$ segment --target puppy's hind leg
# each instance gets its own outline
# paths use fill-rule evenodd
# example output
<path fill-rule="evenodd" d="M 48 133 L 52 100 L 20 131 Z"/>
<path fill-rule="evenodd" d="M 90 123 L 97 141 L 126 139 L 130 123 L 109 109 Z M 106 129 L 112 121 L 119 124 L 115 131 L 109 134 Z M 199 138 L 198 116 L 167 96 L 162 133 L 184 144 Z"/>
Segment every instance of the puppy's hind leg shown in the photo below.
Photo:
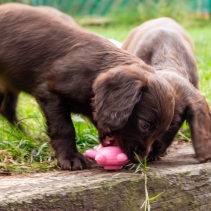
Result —
<path fill-rule="evenodd" d="M 21 125 L 19 124 L 16 123 L 18 123 L 18 119 L 16 115 L 16 109 L 18 98 L 18 93 L 12 91 L 9 91 L 5 92 L 0 92 L 0 114 L 2 114 L 12 125 L 16 125 L 17 124 L 18 128 L 23 131 L 23 129 Z"/>

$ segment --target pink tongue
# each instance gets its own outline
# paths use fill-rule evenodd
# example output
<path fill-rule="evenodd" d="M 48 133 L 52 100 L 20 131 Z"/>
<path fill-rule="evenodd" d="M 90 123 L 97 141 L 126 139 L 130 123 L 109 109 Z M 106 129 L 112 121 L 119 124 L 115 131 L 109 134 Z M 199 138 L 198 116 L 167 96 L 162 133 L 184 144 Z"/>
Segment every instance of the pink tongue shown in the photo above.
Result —
<path fill-rule="evenodd" d="M 105 138 L 103 143 L 105 143 L 102 145 L 107 146 L 116 146 L 117 145 L 115 139 L 115 137 L 113 136 L 109 137 L 111 136 L 106 136 L 106 138 Z"/>

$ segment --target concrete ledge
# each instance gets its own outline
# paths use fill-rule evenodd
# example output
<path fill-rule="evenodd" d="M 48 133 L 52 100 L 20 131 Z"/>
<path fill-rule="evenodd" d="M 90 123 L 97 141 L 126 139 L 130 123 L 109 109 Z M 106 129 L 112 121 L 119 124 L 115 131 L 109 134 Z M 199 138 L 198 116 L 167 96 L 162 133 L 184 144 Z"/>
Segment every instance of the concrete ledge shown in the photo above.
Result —
<path fill-rule="evenodd" d="M 145 200 L 144 187 L 144 174 L 133 174 L 134 171 L 124 170 L 113 172 L 109 172 L 95 168 L 91 170 L 72 172 L 66 171 L 46 173 L 30 174 L 7 176 L 0 176 L 0 211 L 69 211 L 107 211 L 133 211 L 137 211 Z M 211 163 L 201 164 L 194 160 L 192 146 L 186 146 L 179 150 L 159 161 L 148 165 L 153 168 L 147 173 L 148 177 L 148 191 L 151 198 L 159 193 L 164 192 L 161 196 L 151 203 L 151 210 L 156 211 L 183 211 L 194 210 L 207 211 L 211 210 Z"/>

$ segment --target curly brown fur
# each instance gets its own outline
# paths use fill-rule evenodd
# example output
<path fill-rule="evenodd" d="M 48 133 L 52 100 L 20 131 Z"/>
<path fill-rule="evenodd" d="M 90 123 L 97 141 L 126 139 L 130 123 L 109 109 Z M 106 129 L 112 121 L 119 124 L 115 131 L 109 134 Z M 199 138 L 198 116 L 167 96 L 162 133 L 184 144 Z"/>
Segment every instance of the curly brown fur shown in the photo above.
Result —
<path fill-rule="evenodd" d="M 149 155 L 152 159 L 156 159 L 166 151 L 166 150 L 171 144 L 175 136 L 185 120 L 187 121 L 190 127 L 191 136 L 197 159 L 202 162 L 205 162 L 211 159 L 211 113 L 205 98 L 198 90 L 199 88 L 199 80 L 195 58 L 193 45 L 189 36 L 185 30 L 176 22 L 169 18 L 159 18 L 144 23 L 135 29 L 129 34 L 124 43 L 122 48 L 126 50 L 140 58 L 148 64 L 152 66 L 160 80 L 169 84 L 171 84 L 171 86 L 174 91 L 174 98 L 175 102 L 174 115 L 173 119 L 169 128 L 166 132 L 163 132 L 160 136 L 156 137 Z M 163 108 L 164 107 L 168 106 L 168 103 L 162 103 Z M 162 93 L 165 95 L 166 91 Z"/>

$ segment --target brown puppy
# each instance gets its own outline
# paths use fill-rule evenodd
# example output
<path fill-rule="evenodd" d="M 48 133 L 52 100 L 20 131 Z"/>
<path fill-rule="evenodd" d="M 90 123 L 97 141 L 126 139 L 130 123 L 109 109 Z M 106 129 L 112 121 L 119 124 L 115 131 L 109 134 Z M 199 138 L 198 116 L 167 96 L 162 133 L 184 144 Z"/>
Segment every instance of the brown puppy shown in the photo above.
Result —
<path fill-rule="evenodd" d="M 169 147 L 178 131 L 185 120 L 188 122 L 191 132 L 191 137 L 196 154 L 196 156 L 202 163 L 211 159 L 211 113 L 205 98 L 198 90 L 198 75 L 192 42 L 185 30 L 176 22 L 169 18 L 159 18 L 157 19 L 148 21 L 133 30 L 129 35 L 123 44 L 122 48 L 126 50 L 140 58 L 148 64 L 152 66 L 160 80 L 170 85 L 174 91 L 175 106 L 174 111 L 174 117 L 168 130 L 156 138 L 151 150 L 150 155 L 151 159 L 157 159 Z M 168 103 L 164 102 L 159 106 L 168 107 Z M 166 95 L 165 91 L 162 95 Z"/>
<path fill-rule="evenodd" d="M 89 168 L 89 161 L 77 151 L 75 140 L 75 132 L 70 114 L 77 113 L 84 115 L 98 128 L 100 141 L 104 142 L 106 136 L 110 135 L 132 160 L 135 152 L 146 157 L 151 149 L 151 145 L 158 135 L 166 131 L 172 121 L 174 109 L 174 92 L 169 84 L 161 80 L 150 67 L 138 58 L 116 47 L 106 39 L 83 29 L 76 25 L 61 24 L 61 19 L 48 14 L 38 8 L 19 4 L 6 4 L 0 6 L 0 113 L 13 124 L 17 122 L 15 109 L 19 92 L 23 91 L 34 96 L 39 104 L 47 120 L 47 132 L 51 140 L 51 145 L 55 149 L 58 165 L 63 169 L 72 169 L 70 170 Z"/>

